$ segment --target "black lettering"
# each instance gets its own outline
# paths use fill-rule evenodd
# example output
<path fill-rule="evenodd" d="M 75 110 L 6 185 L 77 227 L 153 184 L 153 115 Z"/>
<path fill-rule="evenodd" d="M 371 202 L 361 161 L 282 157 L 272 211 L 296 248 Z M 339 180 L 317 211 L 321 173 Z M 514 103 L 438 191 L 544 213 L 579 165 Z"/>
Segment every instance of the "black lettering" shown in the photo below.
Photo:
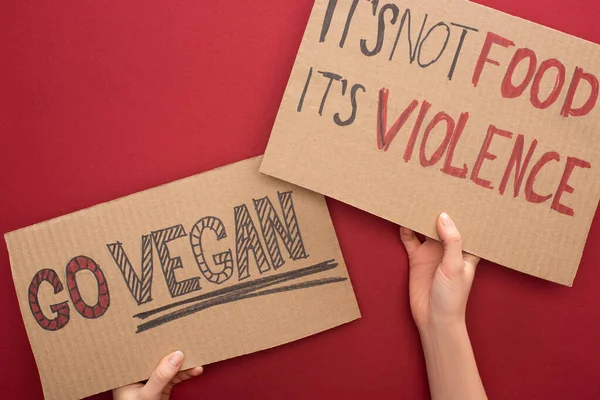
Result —
<path fill-rule="evenodd" d="M 353 2 L 349 11 L 344 29 L 341 39 L 339 44 L 340 48 L 343 48 L 346 40 L 351 23 L 354 14 L 359 1 L 360 0 L 353 0 Z"/>
<path fill-rule="evenodd" d="M 417 50 L 419 49 L 423 32 L 428 18 L 428 14 L 425 14 L 425 16 L 415 45 L 413 49 L 411 29 L 411 13 L 410 9 L 406 9 L 406 10 L 402 17 L 399 27 L 398 31 L 389 59 L 391 61 L 394 55 L 402 32 L 406 21 L 408 25 L 408 30 L 407 34 L 409 47 L 409 57 L 411 65 L 415 61 L 417 54 Z"/>
<path fill-rule="evenodd" d="M 330 27 L 333 15 L 335 11 L 335 9 L 337 5 L 337 0 L 329 0 L 321 32 L 319 42 L 324 42 L 325 40 Z"/>
<path fill-rule="evenodd" d="M 381 10 L 379 14 L 377 41 L 374 50 L 368 50 L 366 43 L 366 39 L 361 39 L 360 43 L 361 51 L 364 55 L 369 56 L 373 56 L 377 54 L 381 51 L 383 45 L 385 33 L 385 12 L 388 10 L 392 10 L 393 13 L 390 22 L 391 26 L 395 24 L 398 18 L 399 14 L 399 10 L 397 6 L 392 4 L 386 4 Z"/>
<path fill-rule="evenodd" d="M 292 192 L 286 192 L 282 193 L 278 193 L 278 199 L 283 213 L 285 228 L 278 216 L 269 198 L 265 197 L 254 201 L 254 206 L 257 213 L 267 250 L 270 256 L 275 269 L 280 268 L 285 262 L 280 252 L 277 236 L 281 239 L 290 257 L 294 260 L 303 259 L 309 257 L 305 250 L 293 203 Z"/>
<path fill-rule="evenodd" d="M 158 253 L 161 266 L 170 293 L 172 297 L 181 296 L 201 289 L 200 284 L 200 279 L 196 277 L 187 279 L 182 281 L 177 281 L 175 274 L 175 270 L 184 268 L 183 267 L 180 257 L 171 258 L 167 243 L 181 237 L 187 236 L 184 228 L 181 224 L 175 226 L 152 232 L 151 234 Z"/>
<path fill-rule="evenodd" d="M 334 80 L 339 81 L 343 78 L 339 75 L 331 72 L 329 72 L 317 71 L 324 76 L 324 77 L 329 79 L 329 82 L 327 87 L 322 98 L 322 100 L 319 109 L 319 115 L 323 116 L 322 115 L 323 110 L 330 90 L 333 82 Z"/>
<path fill-rule="evenodd" d="M 369 0 L 371 1 L 373 17 L 377 15 L 377 9 L 379 4 L 379 0 Z"/>
<path fill-rule="evenodd" d="M 202 238 L 203 232 L 207 229 L 215 233 L 218 241 L 227 237 L 225 229 L 221 220 L 215 217 L 206 217 L 199 220 L 192 229 L 189 236 L 192 249 L 197 264 L 202 274 L 209 282 L 221 284 L 228 280 L 233 274 L 233 259 L 231 249 L 214 255 L 213 260 L 216 266 L 221 266 L 220 272 L 214 272 L 213 268 L 209 267 L 205 259 L 202 244 Z"/>
<path fill-rule="evenodd" d="M 468 32 L 469 31 L 479 32 L 479 30 L 475 28 L 470 27 L 454 23 L 451 23 L 451 25 L 459 27 L 463 29 L 452 64 L 449 72 L 448 79 L 452 80 L 458 60 L 465 40 Z"/>
<path fill-rule="evenodd" d="M 120 242 L 111 243 L 106 245 L 115 263 L 119 269 L 131 294 L 139 306 L 152 300 L 151 295 L 151 290 L 153 275 L 153 267 L 152 244 L 150 235 L 142 235 L 141 258 L 141 279 L 133 267 L 129 259 Z"/>
<path fill-rule="evenodd" d="M 449 39 L 450 35 L 450 29 L 448 25 L 442 22 L 440 22 L 433 26 L 428 32 L 419 45 L 418 60 L 419 67 L 426 68 L 438 61 L 443 54 L 448 44 Z M 446 28 L 446 38 L 442 47 L 438 55 L 433 59 L 429 62 L 424 64 L 421 61 L 421 55 L 423 47 L 432 32 L 436 29 L 442 26 Z"/>
<path fill-rule="evenodd" d="M 359 89 L 366 93 L 366 90 L 364 86 L 360 84 L 356 84 L 352 87 L 350 96 L 351 96 L 352 111 L 351 115 L 346 121 L 341 121 L 339 113 L 336 113 L 333 118 L 335 123 L 339 126 L 346 126 L 351 125 L 355 121 L 357 112 L 357 93 Z"/>
<path fill-rule="evenodd" d="M 307 79 L 297 108 L 297 112 L 301 112 L 306 94 L 308 90 L 311 79 L 312 78 L 313 68 L 311 67 L 309 71 Z"/>
<path fill-rule="evenodd" d="M 234 212 L 236 244 L 236 255 L 238 267 L 238 275 L 239 281 L 250 277 L 249 268 L 249 257 L 248 253 L 252 251 L 260 273 L 264 273 L 270 270 L 270 267 L 257 231 L 247 208 L 245 205 L 234 207 Z"/>

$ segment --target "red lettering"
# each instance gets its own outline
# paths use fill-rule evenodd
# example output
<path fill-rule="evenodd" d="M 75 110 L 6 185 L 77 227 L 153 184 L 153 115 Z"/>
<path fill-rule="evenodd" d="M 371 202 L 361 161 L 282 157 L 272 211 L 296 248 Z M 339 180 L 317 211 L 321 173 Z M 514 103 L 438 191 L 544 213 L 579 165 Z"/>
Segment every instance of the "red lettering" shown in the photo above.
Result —
<path fill-rule="evenodd" d="M 535 52 L 527 48 L 522 48 L 516 51 L 507 70 L 501 86 L 501 93 L 504 98 L 515 98 L 520 96 L 527 87 L 533 78 L 537 67 L 537 58 Z M 528 73 L 522 83 L 515 87 L 512 82 L 512 78 L 516 68 L 525 58 L 529 59 Z"/>
<path fill-rule="evenodd" d="M 532 203 L 539 204 L 544 202 L 551 198 L 552 194 L 546 196 L 542 196 L 538 194 L 534 191 L 534 186 L 535 180 L 541 169 L 547 164 L 552 161 L 560 162 L 560 155 L 555 152 L 546 152 L 541 158 L 533 167 L 526 183 L 525 192 L 527 201 Z"/>
<path fill-rule="evenodd" d="M 501 183 L 499 190 L 500 194 L 504 195 L 512 170 L 515 169 L 514 188 L 514 196 L 515 198 L 519 196 L 521 187 L 526 171 L 537 146 L 538 142 L 537 140 L 533 140 L 523 163 L 524 135 L 518 134 L 517 138 Z"/>
<path fill-rule="evenodd" d="M 489 153 L 489 148 L 493 139 L 494 135 L 498 135 L 510 139 L 514 135 L 510 132 L 501 130 L 497 128 L 493 125 L 489 125 L 488 131 L 481 149 L 473 168 L 471 176 L 471 180 L 478 185 L 488 189 L 493 189 L 491 182 L 480 178 L 479 175 L 481 168 L 483 164 L 486 159 L 492 161 L 498 157 L 496 155 Z"/>
<path fill-rule="evenodd" d="M 43 313 L 39 304 L 38 296 L 39 288 L 42 282 L 48 282 L 54 290 L 54 294 L 58 294 L 63 290 L 63 286 L 54 270 L 48 269 L 42 269 L 33 278 L 29 286 L 28 295 L 30 308 L 36 321 L 43 329 L 51 331 L 56 331 L 62 328 L 69 322 L 70 316 L 70 312 L 69 307 L 66 301 L 56 304 L 50 306 L 51 311 L 57 315 L 52 319 L 47 318 Z"/>
<path fill-rule="evenodd" d="M 570 207 L 561 204 L 561 199 L 564 192 L 572 194 L 574 192 L 574 188 L 569 185 L 568 182 L 575 167 L 584 168 L 591 168 L 591 164 L 589 162 L 573 157 L 568 157 L 563 175 L 551 207 L 554 210 L 562 214 L 570 216 L 574 216 L 574 210 Z"/>
<path fill-rule="evenodd" d="M 379 92 L 377 127 L 377 132 L 378 148 L 387 151 L 390 145 L 400 130 L 406 122 L 414 110 L 418 105 L 418 100 L 413 100 L 392 126 L 386 134 L 387 122 L 387 108 L 389 93 L 389 89 L 382 88 Z"/>
<path fill-rule="evenodd" d="M 561 62 L 556 59 L 549 59 L 542 63 L 534 79 L 531 91 L 530 99 L 533 106 L 539 109 L 546 109 L 556 102 L 564 86 L 566 73 L 565 67 Z M 551 68 L 557 68 L 557 74 L 554 86 L 548 97 L 544 102 L 539 99 L 539 93 L 541 82 L 546 71 Z"/>
<path fill-rule="evenodd" d="M 501 64 L 498 61 L 490 59 L 489 55 L 492 45 L 496 44 L 506 48 L 510 47 L 515 45 L 514 42 L 500 36 L 491 32 L 488 32 L 487 36 L 480 55 L 475 68 L 472 80 L 473 85 L 477 87 L 484 67 L 486 63 L 489 63 L 498 66 Z"/>
<path fill-rule="evenodd" d="M 461 136 L 465 126 L 469 118 L 469 113 L 465 112 L 460 115 L 456 128 L 453 134 L 450 142 L 448 146 L 448 150 L 446 154 L 446 158 L 443 167 L 441 171 L 451 176 L 465 179 L 468 172 L 468 168 L 466 164 L 463 164 L 463 168 L 459 168 L 452 166 L 453 157 L 458 142 Z"/>
<path fill-rule="evenodd" d="M 91 319 L 97 318 L 103 315 L 109 307 L 110 301 L 108 286 L 104 274 L 96 262 L 91 258 L 84 256 L 77 256 L 70 260 L 66 268 L 67 284 L 70 296 L 76 309 L 83 317 Z M 92 306 L 86 304 L 81 296 L 76 279 L 76 274 L 83 270 L 88 270 L 92 272 L 97 281 L 98 299 L 96 304 Z"/>
<path fill-rule="evenodd" d="M 574 74 L 561 114 L 563 117 L 576 116 L 585 116 L 593 109 L 597 101 L 599 93 L 599 81 L 594 75 L 583 72 L 583 68 L 577 67 Z M 573 103 L 575 95 L 579 87 L 581 80 L 585 80 L 590 84 L 591 90 L 590 94 L 584 105 L 578 108 L 573 108 Z"/>
<path fill-rule="evenodd" d="M 406 147 L 403 157 L 406 163 L 411 159 L 414 148 L 418 134 L 421 128 L 423 121 L 432 105 L 425 100 L 422 104 L 418 117 Z"/>
<path fill-rule="evenodd" d="M 451 139 L 454 130 L 455 124 L 454 120 L 449 115 L 444 112 L 440 112 L 432 120 L 425 130 L 420 149 L 420 162 L 423 167 L 429 167 L 435 165 L 442 157 Z M 446 122 L 446 134 L 442 142 L 430 159 L 427 159 L 425 152 L 428 139 L 433 129 L 442 121 Z"/>

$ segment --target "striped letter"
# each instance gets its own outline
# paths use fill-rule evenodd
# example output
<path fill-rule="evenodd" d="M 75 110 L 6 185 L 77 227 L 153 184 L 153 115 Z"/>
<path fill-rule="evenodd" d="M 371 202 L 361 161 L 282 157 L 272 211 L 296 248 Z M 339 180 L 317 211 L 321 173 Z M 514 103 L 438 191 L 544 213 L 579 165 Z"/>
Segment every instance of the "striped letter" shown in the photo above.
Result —
<path fill-rule="evenodd" d="M 292 192 L 278 193 L 278 198 L 283 213 L 285 228 L 268 197 L 265 197 L 254 201 L 254 205 L 258 215 L 262 232 L 267 248 L 269 254 L 275 269 L 279 268 L 285 263 L 280 251 L 277 236 L 279 236 L 292 260 L 303 259 L 308 257 L 304 246 L 295 211 L 292 198 Z"/>
<path fill-rule="evenodd" d="M 217 284 L 221 284 L 228 280 L 233 275 L 233 260 L 231 250 L 229 250 L 213 255 L 213 260 L 216 266 L 221 266 L 220 272 L 214 272 L 208 265 L 204 256 L 204 251 L 202 245 L 202 234 L 207 229 L 215 233 L 218 241 L 227 237 L 225 229 L 221 220 L 215 217 L 206 217 L 201 219 L 195 224 L 190 233 L 190 243 L 198 266 L 201 272 L 208 281 Z"/>
<path fill-rule="evenodd" d="M 238 264 L 238 277 L 240 281 L 249 277 L 249 251 L 253 252 L 256 263 L 261 274 L 270 270 L 270 267 L 268 262 L 261 242 L 255 226 L 252 220 L 246 205 L 241 205 L 234 208 L 234 213 L 236 236 L 236 256 Z"/>
<path fill-rule="evenodd" d="M 196 277 L 187 279 L 182 281 L 177 281 L 175 270 L 183 268 L 182 262 L 180 257 L 171 258 L 167 244 L 168 242 L 187 235 L 182 224 L 152 232 L 152 237 L 157 250 L 161 264 L 162 270 L 164 274 L 169 291 L 172 297 L 176 297 L 200 290 L 200 279 Z"/>
<path fill-rule="evenodd" d="M 70 312 L 69 307 L 66 301 L 56 304 L 50 306 L 51 311 L 57 315 L 52 319 L 47 318 L 43 313 L 39 303 L 38 296 L 39 288 L 42 282 L 48 282 L 54 290 L 54 294 L 58 294 L 64 289 L 55 271 L 51 269 L 42 269 L 35 275 L 30 284 L 28 294 L 30 308 L 36 321 L 43 329 L 51 331 L 56 331 L 62 328 L 69 322 L 70 316 Z"/>
<path fill-rule="evenodd" d="M 152 300 L 151 295 L 151 290 L 153 270 L 152 245 L 150 235 L 142 235 L 141 264 L 141 279 L 134 269 L 120 242 L 117 242 L 107 245 L 109 251 L 112 257 L 122 274 L 126 284 L 134 299 L 139 306 Z"/>

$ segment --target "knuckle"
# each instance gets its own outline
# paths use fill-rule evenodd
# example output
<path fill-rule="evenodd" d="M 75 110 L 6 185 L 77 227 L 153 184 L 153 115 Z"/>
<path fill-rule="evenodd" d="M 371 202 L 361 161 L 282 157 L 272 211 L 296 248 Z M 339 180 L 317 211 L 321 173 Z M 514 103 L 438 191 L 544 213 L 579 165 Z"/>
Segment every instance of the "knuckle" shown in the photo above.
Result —
<path fill-rule="evenodd" d="M 401 232 L 400 236 L 403 241 L 409 241 L 413 238 L 413 234 L 404 232 Z"/>
<path fill-rule="evenodd" d="M 458 231 L 454 231 L 447 234 L 445 239 L 447 239 L 445 241 L 449 243 L 460 243 L 462 238 L 461 239 L 461 235 Z"/>
<path fill-rule="evenodd" d="M 169 382 L 170 381 L 170 377 L 169 373 L 164 369 L 166 368 L 157 368 L 155 372 L 155 377 L 157 381 L 163 384 L 165 384 Z"/>

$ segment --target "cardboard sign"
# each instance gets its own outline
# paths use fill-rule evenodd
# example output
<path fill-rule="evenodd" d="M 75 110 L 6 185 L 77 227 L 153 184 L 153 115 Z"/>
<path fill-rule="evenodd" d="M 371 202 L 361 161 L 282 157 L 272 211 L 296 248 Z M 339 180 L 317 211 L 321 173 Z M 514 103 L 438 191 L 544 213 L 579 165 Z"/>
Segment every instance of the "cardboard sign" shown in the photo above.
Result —
<path fill-rule="evenodd" d="M 254 158 L 139 193 L 10 233 L 5 236 L 9 248 L 12 271 L 21 310 L 47 399 L 74 399 L 146 379 L 162 357 L 174 350 L 182 350 L 186 356 L 184 368 L 206 364 L 290 342 L 359 318 L 359 312 L 324 197 L 258 173 L 260 158 Z"/>
<path fill-rule="evenodd" d="M 598 101 L 600 69 L 600 46 L 552 30 L 467 1 L 411 0 L 404 1 L 316 0 L 260 171 L 340 200 L 435 238 L 435 220 L 442 210 L 455 217 L 467 251 L 525 273 L 567 285 L 572 285 L 600 194 L 600 105 Z"/>

